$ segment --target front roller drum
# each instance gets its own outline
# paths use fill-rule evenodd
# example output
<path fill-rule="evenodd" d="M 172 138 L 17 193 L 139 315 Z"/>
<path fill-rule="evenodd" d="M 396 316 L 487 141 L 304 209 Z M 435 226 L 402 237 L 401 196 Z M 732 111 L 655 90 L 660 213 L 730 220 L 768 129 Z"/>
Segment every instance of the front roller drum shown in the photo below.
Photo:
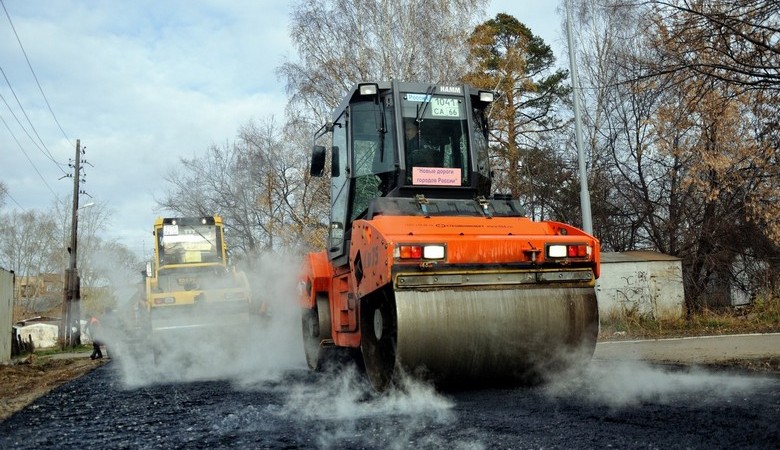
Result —
<path fill-rule="evenodd" d="M 366 302 L 361 306 L 362 351 L 368 376 L 376 389 L 383 390 L 402 372 L 430 379 L 443 386 L 489 386 L 533 383 L 573 366 L 587 363 L 593 355 L 598 331 L 598 312 L 594 288 L 531 288 L 511 290 L 471 290 L 397 291 Z"/>

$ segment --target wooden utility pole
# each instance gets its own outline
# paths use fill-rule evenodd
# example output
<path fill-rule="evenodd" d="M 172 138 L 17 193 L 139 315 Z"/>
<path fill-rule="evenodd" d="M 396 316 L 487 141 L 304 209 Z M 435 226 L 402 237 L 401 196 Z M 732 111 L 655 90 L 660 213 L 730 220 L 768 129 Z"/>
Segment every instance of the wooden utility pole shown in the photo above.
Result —
<path fill-rule="evenodd" d="M 79 197 L 80 169 L 81 153 L 80 140 L 76 139 L 76 155 L 74 165 L 74 175 L 72 221 L 70 243 L 68 249 L 69 257 L 69 266 L 65 271 L 65 279 L 63 301 L 63 310 L 61 327 L 62 347 L 80 345 L 80 286 L 77 268 L 77 240 Z"/>

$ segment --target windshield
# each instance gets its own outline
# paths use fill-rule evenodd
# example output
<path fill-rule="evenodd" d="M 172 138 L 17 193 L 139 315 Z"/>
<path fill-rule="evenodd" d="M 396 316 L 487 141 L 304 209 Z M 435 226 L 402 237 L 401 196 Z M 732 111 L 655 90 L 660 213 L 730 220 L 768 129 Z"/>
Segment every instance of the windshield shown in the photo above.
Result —
<path fill-rule="evenodd" d="M 158 246 L 161 264 L 183 264 L 213 262 L 219 262 L 221 250 L 218 244 L 216 227 L 212 225 L 181 225 L 165 224 L 158 236 Z"/>
<path fill-rule="evenodd" d="M 407 172 L 406 184 L 436 186 L 461 186 L 469 184 L 470 165 L 469 154 L 468 125 L 463 98 L 459 97 L 433 95 L 421 93 L 406 93 L 402 100 L 402 110 L 404 133 L 404 150 Z"/>
<path fill-rule="evenodd" d="M 394 141 L 394 131 L 392 117 L 392 108 L 387 106 L 380 107 L 372 102 L 354 103 L 351 108 L 351 120 L 354 163 L 354 177 L 372 174 L 377 175 L 395 170 L 395 156 L 392 152 Z"/>
<path fill-rule="evenodd" d="M 354 191 L 353 207 L 349 217 L 352 221 L 365 211 L 371 199 L 381 196 L 389 190 L 393 181 L 392 177 L 396 166 L 396 160 L 395 155 L 392 151 L 395 147 L 394 143 L 393 110 L 391 106 L 375 104 L 374 102 L 361 102 L 352 104 L 351 111 L 351 127 L 352 139 Z"/>

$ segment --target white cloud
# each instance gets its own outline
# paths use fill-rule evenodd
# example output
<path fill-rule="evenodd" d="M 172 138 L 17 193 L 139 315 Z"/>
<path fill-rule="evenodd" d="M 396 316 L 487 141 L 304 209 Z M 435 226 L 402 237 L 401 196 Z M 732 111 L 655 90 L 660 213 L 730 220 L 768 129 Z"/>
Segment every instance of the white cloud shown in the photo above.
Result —
<path fill-rule="evenodd" d="M 273 72 L 283 54 L 290 53 L 287 35 L 288 5 L 283 2 L 257 1 L 229 2 L 210 1 L 85 2 L 48 0 L 39 2 L 5 1 L 6 7 L 47 97 L 70 142 L 64 139 L 42 98 L 5 16 L 0 18 L 0 64 L 44 143 L 58 162 L 66 163 L 75 156 L 75 138 L 87 148 L 85 157 L 94 167 L 86 166 L 87 180 L 83 187 L 95 198 L 113 209 L 113 236 L 139 253 L 156 216 L 154 197 L 165 189 L 163 175 L 183 157 L 192 157 L 213 144 L 232 140 L 241 124 L 253 117 L 280 115 L 285 105 L 283 89 Z M 71 195 L 72 179 L 58 180 L 65 173 L 32 144 L 4 104 L 0 104 L 0 113 L 42 176 L 37 175 L 6 128 L 0 123 L 0 163 L 2 178 L 14 199 L 27 209 L 47 209 L 55 197 L 43 180 L 62 198 Z M 24 115 L 4 81 L 0 79 L 0 92 L 31 134 Z"/>

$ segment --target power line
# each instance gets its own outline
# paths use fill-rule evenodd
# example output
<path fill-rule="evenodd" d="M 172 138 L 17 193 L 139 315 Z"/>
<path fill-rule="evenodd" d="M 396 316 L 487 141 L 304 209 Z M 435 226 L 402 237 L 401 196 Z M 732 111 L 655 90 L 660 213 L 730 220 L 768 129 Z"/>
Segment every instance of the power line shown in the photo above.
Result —
<path fill-rule="evenodd" d="M 67 142 L 72 143 L 60 124 L 40 84 L 38 79 L 20 39 L 9 14 L 4 4 L 3 0 L 0 0 L 0 6 L 1 4 L 15 36 L 31 72 L 42 96 L 55 122 L 65 138 Z"/>
<path fill-rule="evenodd" d="M 26 212 L 27 210 L 9 193 L 11 192 L 6 191 L 5 193 L 7 197 L 11 199 L 11 201 L 17 205 L 23 212 Z"/>
<path fill-rule="evenodd" d="M 35 146 L 51 161 L 64 173 L 67 173 L 61 167 L 63 164 L 57 162 L 53 157 L 50 152 L 44 151 L 32 137 L 16 115 L 2 94 L 0 94 L 0 100 L 2 100 L 8 109 L 11 114 L 28 137 Z M 16 144 L 19 144 L 18 140 Z"/>
<path fill-rule="evenodd" d="M 0 72 L 3 76 L 17 103 L 31 128 L 43 147 L 42 149 L 30 135 L 25 128 L 3 96 L 1 94 L 0 96 L 7 107 L 17 121 L 20 126 L 25 132 L 30 139 L 43 154 L 62 170 L 62 164 L 56 161 L 38 133 L 21 103 L 4 71 L 0 65 Z"/>
<path fill-rule="evenodd" d="M 5 120 L 0 115 L 0 120 L 5 126 L 8 130 L 12 137 L 35 171 L 41 179 L 44 184 L 55 197 L 57 197 L 57 195 L 54 191 L 49 185 L 39 171 L 24 149 L 21 145 L 9 126 Z"/>

